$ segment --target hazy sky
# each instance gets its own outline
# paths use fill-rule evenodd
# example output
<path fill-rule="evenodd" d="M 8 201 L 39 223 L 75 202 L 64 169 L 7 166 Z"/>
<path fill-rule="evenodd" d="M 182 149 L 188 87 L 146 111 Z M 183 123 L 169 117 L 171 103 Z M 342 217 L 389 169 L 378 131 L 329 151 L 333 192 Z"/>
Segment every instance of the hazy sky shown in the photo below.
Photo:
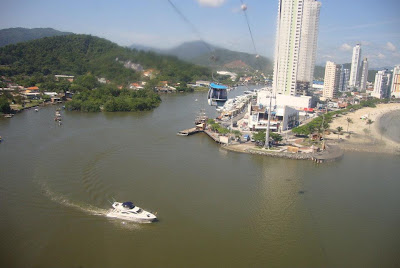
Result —
<path fill-rule="evenodd" d="M 71 0 L 67 1 L 53 0 L 0 0 L 0 29 L 15 27 L 50 27 L 58 30 L 89 34 L 106 38 L 121 45 L 140 44 L 163 48 L 172 47 L 185 41 L 196 40 L 200 37 L 206 41 L 229 49 L 254 53 L 254 51 L 244 15 L 240 8 L 241 0 L 171 0 L 190 22 L 192 26 L 184 21 L 174 10 L 167 0 Z M 323 64 L 328 60 L 343 63 L 351 61 L 352 46 L 361 41 L 364 57 L 368 57 L 371 67 L 392 66 L 400 63 L 400 0 L 322 0 L 317 57 L 317 64 Z M 243 0 L 248 6 L 247 12 L 258 53 L 273 58 L 278 4 L 278 0 Z M 198 34 L 192 27 L 196 28 Z"/>

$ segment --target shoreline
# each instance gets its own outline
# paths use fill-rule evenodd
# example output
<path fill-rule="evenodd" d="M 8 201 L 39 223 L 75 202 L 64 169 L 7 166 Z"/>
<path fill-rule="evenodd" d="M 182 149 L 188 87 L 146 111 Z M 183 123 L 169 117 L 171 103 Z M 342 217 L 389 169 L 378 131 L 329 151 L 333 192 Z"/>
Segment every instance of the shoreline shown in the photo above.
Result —
<path fill-rule="evenodd" d="M 400 143 L 392 140 L 381 134 L 380 127 L 380 121 L 383 116 L 391 112 L 400 111 L 400 103 L 390 103 L 386 104 L 378 104 L 376 108 L 366 107 L 334 119 L 331 123 L 330 129 L 336 130 L 339 126 L 343 127 L 342 135 L 338 140 L 338 135 L 333 133 L 326 136 L 326 138 L 333 141 L 345 151 L 351 151 L 375 153 L 394 154 L 400 154 Z M 353 123 L 349 125 L 349 131 L 347 132 L 348 123 L 347 122 L 347 118 L 353 119 Z M 371 119 L 373 122 L 372 126 L 366 124 L 366 119 Z M 359 118 L 363 116 L 368 116 L 365 120 Z"/>

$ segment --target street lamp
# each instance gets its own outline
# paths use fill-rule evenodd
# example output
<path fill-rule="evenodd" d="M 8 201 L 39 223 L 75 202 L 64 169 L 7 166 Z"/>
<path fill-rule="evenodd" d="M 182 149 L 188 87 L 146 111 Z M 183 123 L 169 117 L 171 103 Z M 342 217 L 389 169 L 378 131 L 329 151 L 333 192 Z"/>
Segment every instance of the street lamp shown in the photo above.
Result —
<path fill-rule="evenodd" d="M 270 91 L 269 98 L 269 102 L 268 119 L 267 123 L 266 138 L 265 145 L 264 145 L 266 149 L 270 149 L 269 142 L 269 138 L 270 124 L 271 112 L 272 96 L 272 88 Z"/>

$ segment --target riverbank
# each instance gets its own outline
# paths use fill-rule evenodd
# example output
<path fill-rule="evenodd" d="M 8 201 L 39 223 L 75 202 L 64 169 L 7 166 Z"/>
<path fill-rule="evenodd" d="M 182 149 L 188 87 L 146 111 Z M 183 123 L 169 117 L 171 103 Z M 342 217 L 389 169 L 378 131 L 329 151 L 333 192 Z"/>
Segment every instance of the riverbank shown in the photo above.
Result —
<path fill-rule="evenodd" d="M 383 135 L 379 122 L 382 116 L 393 111 L 400 111 L 400 103 L 390 103 L 388 104 L 379 104 L 374 108 L 368 107 L 360 109 L 352 113 L 334 118 L 330 125 L 330 129 L 336 130 L 338 126 L 343 128 L 343 135 L 339 135 L 332 133 L 326 136 L 326 139 L 334 141 L 345 151 L 352 151 L 378 153 L 400 154 L 400 143 L 392 140 Z M 349 124 L 348 125 L 347 118 L 351 119 L 353 123 Z M 368 119 L 373 121 L 372 125 L 367 124 Z"/>

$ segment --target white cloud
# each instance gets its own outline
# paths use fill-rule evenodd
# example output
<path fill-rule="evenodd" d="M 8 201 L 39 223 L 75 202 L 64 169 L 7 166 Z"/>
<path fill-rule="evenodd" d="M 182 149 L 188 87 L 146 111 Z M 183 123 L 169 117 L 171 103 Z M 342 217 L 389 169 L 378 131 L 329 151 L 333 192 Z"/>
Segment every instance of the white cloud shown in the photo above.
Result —
<path fill-rule="evenodd" d="M 201 6 L 214 7 L 218 7 L 222 5 L 227 1 L 225 0 L 197 0 L 197 1 Z"/>
<path fill-rule="evenodd" d="M 363 46 L 367 46 L 371 45 L 371 42 L 367 41 L 361 41 L 361 45 Z"/>
<path fill-rule="evenodd" d="M 378 53 L 377 58 L 382 59 L 386 58 L 386 56 L 384 54 L 380 53 Z"/>
<path fill-rule="evenodd" d="M 389 42 L 388 41 L 385 47 L 387 50 L 395 52 L 393 51 L 396 51 L 396 47 L 393 43 Z"/>
<path fill-rule="evenodd" d="M 345 51 L 351 51 L 352 49 L 352 48 L 349 44 L 345 43 L 342 45 L 341 44 L 340 50 Z"/>

